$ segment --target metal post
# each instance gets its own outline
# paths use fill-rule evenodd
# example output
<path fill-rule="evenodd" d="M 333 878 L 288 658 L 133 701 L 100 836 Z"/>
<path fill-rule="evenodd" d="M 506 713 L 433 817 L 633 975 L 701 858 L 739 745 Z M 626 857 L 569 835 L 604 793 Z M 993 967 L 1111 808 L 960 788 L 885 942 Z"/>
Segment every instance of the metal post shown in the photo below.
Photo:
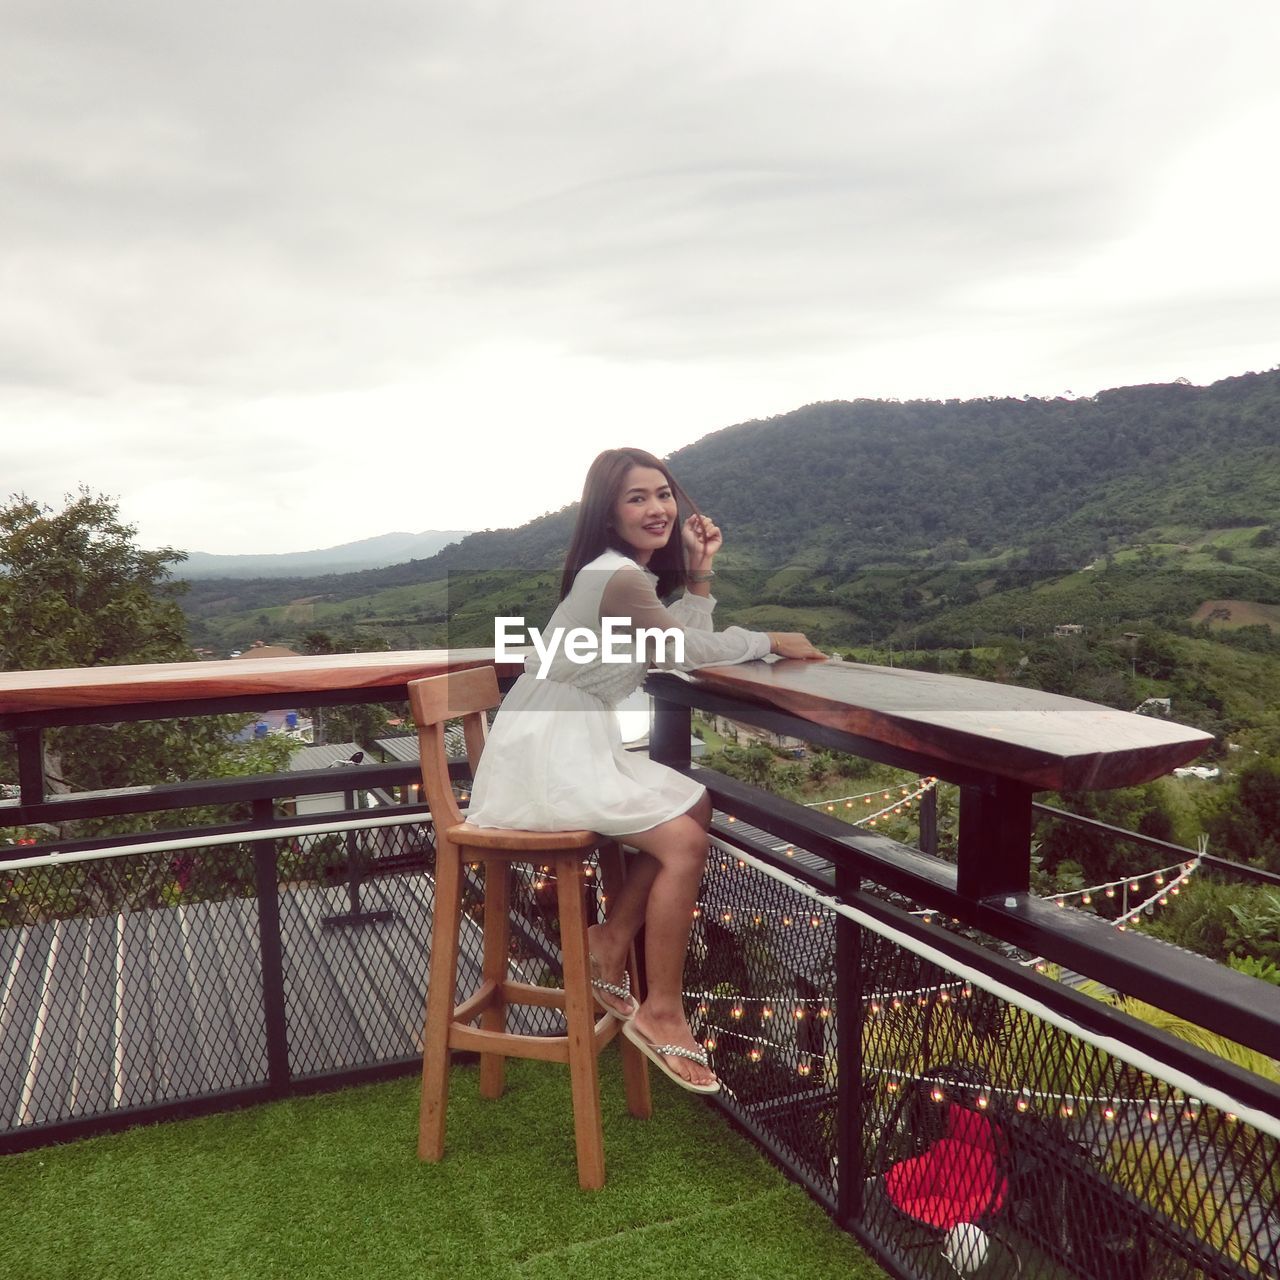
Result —
<path fill-rule="evenodd" d="M 863 1122 L 862 1053 L 864 1007 L 862 963 L 862 928 L 841 914 L 836 917 L 835 1020 L 837 1043 L 837 1115 L 835 1146 L 836 1169 L 835 1182 L 837 1223 L 849 1230 L 862 1217 L 862 1195 L 865 1175 L 862 1145 Z M 846 903 L 860 890 L 860 880 L 846 867 L 837 863 L 834 871 L 837 896 Z"/>
<path fill-rule="evenodd" d="M 655 696 L 652 700 L 653 713 L 651 719 L 649 741 L 649 754 L 651 758 L 674 768 L 687 768 L 691 763 L 692 712 L 690 707 L 676 704 Z"/>
<path fill-rule="evenodd" d="M 961 894 L 975 901 L 1028 892 L 1030 884 L 1030 851 L 1032 827 L 1031 790 L 1023 784 L 997 778 L 983 786 L 961 786 L 957 887 Z"/>
<path fill-rule="evenodd" d="M 919 847 L 921 851 L 932 856 L 936 856 L 938 847 L 937 808 L 937 789 L 936 785 L 925 792 L 920 801 L 919 820 Z"/>
<path fill-rule="evenodd" d="M 282 1095 L 287 1092 L 291 1077 L 283 973 L 283 962 L 278 890 L 278 872 L 275 840 L 265 839 L 252 842 L 259 921 L 269 1088 Z M 269 798 L 253 801 L 252 811 L 255 824 L 267 824 L 272 820 L 274 804 Z"/>
<path fill-rule="evenodd" d="M 328 929 L 376 923 L 389 923 L 395 920 L 396 914 L 392 909 L 363 910 L 361 899 L 361 885 L 366 867 L 366 856 L 362 843 L 369 839 L 368 834 L 353 830 L 346 833 L 345 844 L 347 855 L 348 893 L 350 910 L 346 913 L 321 917 L 321 928 Z M 359 812 L 361 807 L 358 791 L 348 790 L 344 793 L 344 802 L 347 812 Z"/>
<path fill-rule="evenodd" d="M 652 695 L 649 741 L 649 758 L 674 768 L 685 769 L 691 765 L 691 753 L 692 711 L 690 707 L 677 704 Z M 637 959 L 637 984 L 642 1000 L 647 990 L 647 974 L 645 961 L 646 943 L 646 931 L 642 926 L 634 941 L 634 953 Z"/>
<path fill-rule="evenodd" d="M 46 795 L 43 750 L 43 735 L 40 727 L 23 727 L 13 731 L 18 753 L 18 776 L 21 802 L 24 806 L 43 803 Z"/>

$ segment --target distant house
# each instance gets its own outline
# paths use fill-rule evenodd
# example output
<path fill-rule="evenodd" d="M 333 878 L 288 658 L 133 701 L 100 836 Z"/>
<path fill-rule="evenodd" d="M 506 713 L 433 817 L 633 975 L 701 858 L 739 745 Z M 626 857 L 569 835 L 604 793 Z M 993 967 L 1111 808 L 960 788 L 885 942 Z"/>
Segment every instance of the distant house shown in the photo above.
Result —
<path fill-rule="evenodd" d="M 363 754 L 359 745 L 353 742 L 304 747 L 294 753 L 289 762 L 290 772 L 328 768 L 335 769 L 334 781 L 339 783 L 342 779 L 341 770 Z M 363 807 L 353 803 L 351 790 L 338 789 L 333 792 L 295 797 L 295 813 L 301 815 L 342 811 L 349 807 Z"/>
<path fill-rule="evenodd" d="M 1053 634 L 1055 638 L 1061 638 L 1081 635 L 1085 632 L 1083 624 L 1059 624 L 1054 627 Z"/>
<path fill-rule="evenodd" d="M 233 741 L 247 741 L 275 735 L 285 736 L 308 745 L 314 742 L 314 721 L 295 710 L 273 710 L 259 713 L 255 721 L 235 735 Z"/>
<path fill-rule="evenodd" d="M 296 651 L 282 645 L 268 645 L 259 640 L 254 642 L 248 650 L 238 652 L 232 655 L 240 659 L 249 659 L 291 657 L 302 656 Z"/>

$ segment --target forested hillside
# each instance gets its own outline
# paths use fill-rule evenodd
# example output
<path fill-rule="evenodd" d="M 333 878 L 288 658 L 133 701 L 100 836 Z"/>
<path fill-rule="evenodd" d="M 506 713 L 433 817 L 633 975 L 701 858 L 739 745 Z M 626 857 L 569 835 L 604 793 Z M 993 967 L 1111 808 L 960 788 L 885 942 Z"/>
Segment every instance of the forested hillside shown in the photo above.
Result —
<path fill-rule="evenodd" d="M 1176 384 L 1123 388 L 1085 399 L 825 403 L 719 431 L 671 456 L 672 469 L 727 532 L 717 585 L 722 619 L 769 629 L 805 629 L 827 648 L 862 646 L 899 661 L 965 663 L 965 669 L 1063 688 L 1060 664 L 1033 655 L 1059 625 L 1084 628 L 1072 650 L 1075 691 L 1123 706 L 1165 692 L 1156 663 L 1146 677 L 1126 635 L 1179 635 L 1258 656 L 1264 682 L 1280 669 L 1280 371 L 1231 378 L 1205 388 Z M 300 580 L 196 582 L 185 604 L 197 644 L 241 647 L 252 639 L 359 647 L 489 643 L 495 613 L 523 613 L 540 622 L 554 602 L 556 575 L 575 516 L 568 507 L 519 528 L 473 534 L 430 558 L 366 572 Z M 1197 715 L 1217 729 L 1233 719 L 1202 680 L 1193 699 Z"/>
<path fill-rule="evenodd" d="M 695 498 L 731 531 L 731 555 L 757 567 L 820 563 L 843 571 L 882 561 L 908 562 L 923 551 L 941 560 L 965 553 L 1029 552 L 1034 561 L 1062 568 L 1103 547 L 1106 538 L 1126 538 L 1155 525 L 1239 526 L 1271 523 L 1280 513 L 1280 371 L 1231 378 L 1203 388 L 1180 384 L 1124 388 L 1081 399 L 990 399 L 966 401 L 859 401 L 816 404 L 775 418 L 728 427 L 672 454 L 670 462 Z M 273 582 L 252 605 L 292 588 L 349 597 L 441 577 L 450 570 L 547 566 L 560 557 L 573 519 L 570 508 L 514 529 L 475 533 L 428 559 L 361 573 Z M 191 598 L 195 611 L 218 587 L 202 583 Z"/>
<path fill-rule="evenodd" d="M 1270 524 L 1280 513 L 1280 376 L 1280 371 L 1229 379 L 1207 388 L 1176 384 L 1118 389 L 1087 399 L 826 403 L 715 433 L 672 456 L 686 486 L 721 517 L 759 564 L 797 562 L 845 571 L 883 562 L 910 562 L 923 551 L 936 560 L 1015 551 L 1046 567 L 1076 567 L 1111 538 L 1129 539 L 1150 526 L 1178 524 L 1206 527 Z"/>

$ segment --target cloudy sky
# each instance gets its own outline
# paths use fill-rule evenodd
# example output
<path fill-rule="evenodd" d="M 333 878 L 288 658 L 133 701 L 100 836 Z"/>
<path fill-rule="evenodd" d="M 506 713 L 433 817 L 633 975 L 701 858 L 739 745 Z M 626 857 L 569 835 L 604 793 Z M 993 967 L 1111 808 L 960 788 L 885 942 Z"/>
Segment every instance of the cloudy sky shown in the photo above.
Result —
<path fill-rule="evenodd" d="M 1280 364 L 1280 256 L 1277 252 L 1280 6 L 1269 0 L 808 0 L 315 0 L 0 0 L 0 489 L 54 502 L 81 483 L 116 496 L 144 542 L 226 553 L 322 547 L 391 530 L 512 526 L 576 498 L 587 462 L 600 448 L 632 442 L 662 454 L 722 427 L 831 398 L 1087 394 L 1111 386 L 1184 377 L 1198 383 Z"/>

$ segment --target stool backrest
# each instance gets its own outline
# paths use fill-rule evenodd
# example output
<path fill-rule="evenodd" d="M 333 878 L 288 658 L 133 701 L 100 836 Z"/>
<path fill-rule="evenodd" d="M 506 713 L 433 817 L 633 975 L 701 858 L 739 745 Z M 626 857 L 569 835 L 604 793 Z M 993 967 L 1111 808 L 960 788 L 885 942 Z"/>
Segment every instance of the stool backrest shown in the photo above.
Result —
<path fill-rule="evenodd" d="M 424 791 L 437 831 L 463 821 L 450 781 L 444 731 L 446 720 L 461 718 L 468 757 L 473 776 L 482 755 L 487 731 L 486 711 L 500 703 L 495 667 L 485 666 L 412 681 L 407 685 L 411 710 L 417 728 Z"/>

